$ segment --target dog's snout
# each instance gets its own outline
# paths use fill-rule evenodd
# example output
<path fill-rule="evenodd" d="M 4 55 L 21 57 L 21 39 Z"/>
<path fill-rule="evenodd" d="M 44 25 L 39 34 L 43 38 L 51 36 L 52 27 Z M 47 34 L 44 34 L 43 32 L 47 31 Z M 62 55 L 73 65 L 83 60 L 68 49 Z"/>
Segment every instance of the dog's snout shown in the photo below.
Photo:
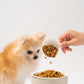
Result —
<path fill-rule="evenodd" d="M 36 59 L 39 57 L 35 55 L 33 58 Z"/>

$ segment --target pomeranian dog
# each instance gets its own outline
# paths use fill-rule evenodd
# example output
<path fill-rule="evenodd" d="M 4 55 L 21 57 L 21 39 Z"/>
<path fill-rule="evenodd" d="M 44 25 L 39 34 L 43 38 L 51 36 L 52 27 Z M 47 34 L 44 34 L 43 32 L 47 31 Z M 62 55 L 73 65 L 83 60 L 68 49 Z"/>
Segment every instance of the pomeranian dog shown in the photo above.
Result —
<path fill-rule="evenodd" d="M 44 34 L 46 33 L 37 33 L 37 34 L 25 36 L 22 37 L 17 39 L 11 43 L 7 46 L 5 48 L 1 54 L 0 52 L 0 84 L 24 84 L 25 78 L 33 71 L 34 71 L 38 63 L 39 59 L 41 56 L 41 46 L 44 39 L 46 35 Z"/>

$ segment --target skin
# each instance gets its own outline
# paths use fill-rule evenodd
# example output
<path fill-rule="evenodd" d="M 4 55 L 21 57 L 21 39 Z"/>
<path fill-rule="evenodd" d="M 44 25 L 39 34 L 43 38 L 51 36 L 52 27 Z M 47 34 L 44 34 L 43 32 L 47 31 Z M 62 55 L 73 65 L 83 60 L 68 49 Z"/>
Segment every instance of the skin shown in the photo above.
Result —
<path fill-rule="evenodd" d="M 60 34 L 59 40 L 59 44 L 62 49 L 62 50 L 65 55 L 66 51 L 71 51 L 73 50 L 69 47 L 72 46 L 77 46 L 84 45 L 84 33 L 77 32 L 75 31 L 69 30 L 67 31 L 61 35 Z"/>

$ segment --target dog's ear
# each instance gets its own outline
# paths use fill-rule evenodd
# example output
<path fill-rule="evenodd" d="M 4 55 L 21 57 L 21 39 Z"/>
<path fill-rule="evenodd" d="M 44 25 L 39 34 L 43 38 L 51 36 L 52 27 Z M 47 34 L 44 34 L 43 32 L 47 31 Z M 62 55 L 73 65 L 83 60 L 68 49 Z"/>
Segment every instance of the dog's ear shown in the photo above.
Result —
<path fill-rule="evenodd" d="M 37 33 L 36 36 L 38 39 L 43 40 L 45 39 L 46 34 L 44 33 Z"/>
<path fill-rule="evenodd" d="M 22 46 L 23 45 L 27 44 L 30 40 L 30 37 L 29 37 L 23 40 L 25 41 L 22 42 Z"/>
<path fill-rule="evenodd" d="M 28 35 L 26 35 L 20 38 L 18 38 L 17 43 L 18 41 L 18 45 L 21 45 L 19 46 L 24 45 L 30 41 L 31 37 Z"/>
<path fill-rule="evenodd" d="M 13 50 L 15 52 L 17 52 L 21 47 L 26 45 L 26 43 L 27 45 L 31 38 L 29 37 L 31 36 L 23 36 L 23 37 L 16 39 L 14 43 L 16 46 Z"/>

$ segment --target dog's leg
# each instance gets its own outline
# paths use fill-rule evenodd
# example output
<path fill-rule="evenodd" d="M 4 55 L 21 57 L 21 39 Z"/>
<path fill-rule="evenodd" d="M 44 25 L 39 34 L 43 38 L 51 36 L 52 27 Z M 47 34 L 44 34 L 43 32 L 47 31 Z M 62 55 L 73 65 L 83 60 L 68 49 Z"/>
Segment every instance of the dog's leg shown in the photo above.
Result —
<path fill-rule="evenodd" d="M 7 76 L 3 74 L 0 78 L 0 84 L 13 84 L 12 80 L 8 78 L 7 77 Z"/>

